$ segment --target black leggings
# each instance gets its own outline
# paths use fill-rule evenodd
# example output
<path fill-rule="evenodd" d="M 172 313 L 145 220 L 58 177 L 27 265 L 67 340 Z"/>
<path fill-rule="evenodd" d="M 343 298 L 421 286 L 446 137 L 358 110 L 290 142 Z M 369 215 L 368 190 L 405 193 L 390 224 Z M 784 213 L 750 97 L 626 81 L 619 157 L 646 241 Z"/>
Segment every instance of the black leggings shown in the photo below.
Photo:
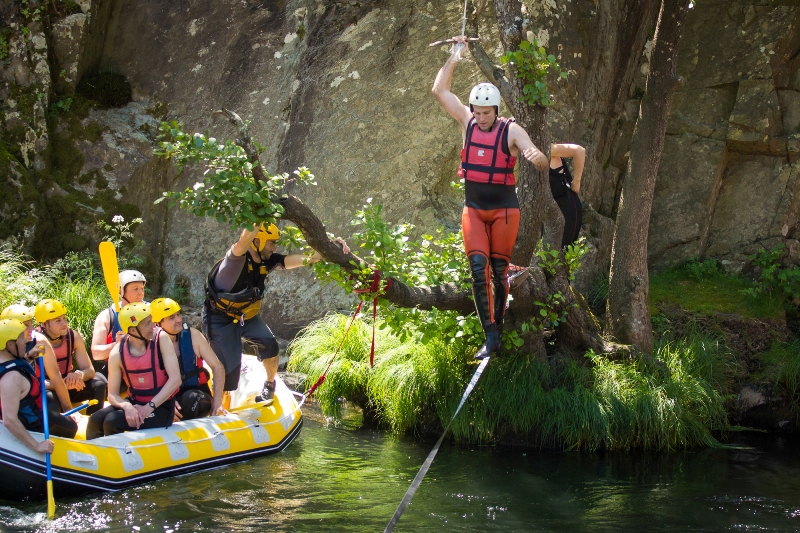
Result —
<path fill-rule="evenodd" d="M 582 208 L 581 201 L 577 193 L 567 188 L 567 192 L 555 198 L 564 218 L 565 223 L 561 246 L 561 250 L 574 243 L 578 238 L 582 223 Z"/>
<path fill-rule="evenodd" d="M 174 417 L 174 400 L 169 400 L 156 408 L 153 413 L 149 416 L 139 428 L 134 428 L 128 424 L 123 409 L 112 406 L 108 406 L 94 413 L 90 418 L 87 426 L 86 435 L 86 440 L 90 440 L 101 437 L 139 429 L 144 429 L 161 427 L 165 428 L 172 425 Z"/>
<path fill-rule="evenodd" d="M 90 415 L 102 409 L 106 398 L 107 382 L 104 376 L 97 374 L 95 378 L 86 382 L 83 390 L 79 391 L 72 389 L 68 390 L 70 400 L 75 403 L 96 399 L 98 403 L 87 408 L 81 413 Z M 48 407 L 52 406 L 55 408 L 48 411 L 58 411 L 59 405 L 52 390 L 47 392 L 48 403 Z"/>
<path fill-rule="evenodd" d="M 74 438 L 78 428 L 77 423 L 71 418 L 62 415 L 58 412 L 51 411 L 48 404 L 48 418 L 50 435 L 70 439 Z M 26 429 L 30 431 L 43 432 L 43 425 L 41 420 L 34 424 L 25 424 Z"/>

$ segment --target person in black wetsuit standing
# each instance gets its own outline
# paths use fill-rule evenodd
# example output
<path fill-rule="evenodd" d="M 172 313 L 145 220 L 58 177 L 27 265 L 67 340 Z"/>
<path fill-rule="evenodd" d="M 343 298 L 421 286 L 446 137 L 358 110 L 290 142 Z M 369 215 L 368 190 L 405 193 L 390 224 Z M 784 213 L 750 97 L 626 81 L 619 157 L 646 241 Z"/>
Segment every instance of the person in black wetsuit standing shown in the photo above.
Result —
<path fill-rule="evenodd" d="M 565 222 L 561 245 L 562 250 L 577 241 L 582 223 L 582 208 L 579 196 L 581 180 L 585 162 L 585 149 L 581 146 L 573 144 L 551 144 L 549 179 L 551 191 L 562 213 Z M 572 158 L 575 172 L 573 177 L 563 158 Z"/>

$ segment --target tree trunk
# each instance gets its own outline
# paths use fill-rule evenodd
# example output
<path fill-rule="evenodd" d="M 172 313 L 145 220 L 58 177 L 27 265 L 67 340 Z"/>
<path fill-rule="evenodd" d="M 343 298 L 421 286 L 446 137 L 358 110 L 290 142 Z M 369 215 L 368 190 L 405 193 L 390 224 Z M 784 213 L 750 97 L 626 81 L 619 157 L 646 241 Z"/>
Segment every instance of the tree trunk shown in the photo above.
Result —
<path fill-rule="evenodd" d="M 630 344 L 643 353 L 652 352 L 652 327 L 649 310 L 649 284 L 647 262 L 647 245 L 649 224 L 656 178 L 664 140 L 673 92 L 682 80 L 676 74 L 678 47 L 684 29 L 689 0 L 662 0 L 661 7 L 645 94 L 641 103 L 639 116 L 634 131 L 630 158 L 621 196 L 613 242 L 609 292 L 607 307 L 607 331 L 620 342 Z"/>

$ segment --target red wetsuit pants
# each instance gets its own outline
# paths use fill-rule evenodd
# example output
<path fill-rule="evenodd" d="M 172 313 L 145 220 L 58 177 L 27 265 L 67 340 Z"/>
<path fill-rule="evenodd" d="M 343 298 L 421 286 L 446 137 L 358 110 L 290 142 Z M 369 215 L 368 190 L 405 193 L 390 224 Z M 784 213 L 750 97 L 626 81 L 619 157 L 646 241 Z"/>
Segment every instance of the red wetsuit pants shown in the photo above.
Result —
<path fill-rule="evenodd" d="M 462 213 L 462 228 L 465 250 L 469 260 L 473 279 L 473 293 L 478 314 L 484 328 L 493 323 L 501 326 L 503 320 L 509 288 L 507 273 L 520 222 L 520 212 L 518 208 L 503 208 L 484 210 L 465 206 Z"/>

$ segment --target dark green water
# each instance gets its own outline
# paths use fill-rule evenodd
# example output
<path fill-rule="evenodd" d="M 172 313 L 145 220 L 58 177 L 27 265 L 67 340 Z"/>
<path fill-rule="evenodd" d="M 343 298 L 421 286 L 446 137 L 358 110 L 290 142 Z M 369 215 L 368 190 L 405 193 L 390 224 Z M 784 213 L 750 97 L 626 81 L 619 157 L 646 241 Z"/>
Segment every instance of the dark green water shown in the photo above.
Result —
<path fill-rule="evenodd" d="M 444 446 L 395 532 L 471 531 L 476 532 L 621 532 L 800 531 L 800 462 L 797 443 L 773 436 L 758 438 L 750 435 L 742 449 L 663 454 L 602 454 L 560 453 L 504 448 Z M 163 481 L 118 493 L 57 502 L 60 516 L 54 523 L 43 520 L 44 505 L 0 503 L 0 531 L 133 531 L 171 533 L 185 531 L 382 532 L 432 444 L 395 439 L 380 432 L 356 429 L 354 423 L 330 427 L 313 408 L 305 408 L 306 424 L 298 440 L 283 453 L 218 470 Z"/>

